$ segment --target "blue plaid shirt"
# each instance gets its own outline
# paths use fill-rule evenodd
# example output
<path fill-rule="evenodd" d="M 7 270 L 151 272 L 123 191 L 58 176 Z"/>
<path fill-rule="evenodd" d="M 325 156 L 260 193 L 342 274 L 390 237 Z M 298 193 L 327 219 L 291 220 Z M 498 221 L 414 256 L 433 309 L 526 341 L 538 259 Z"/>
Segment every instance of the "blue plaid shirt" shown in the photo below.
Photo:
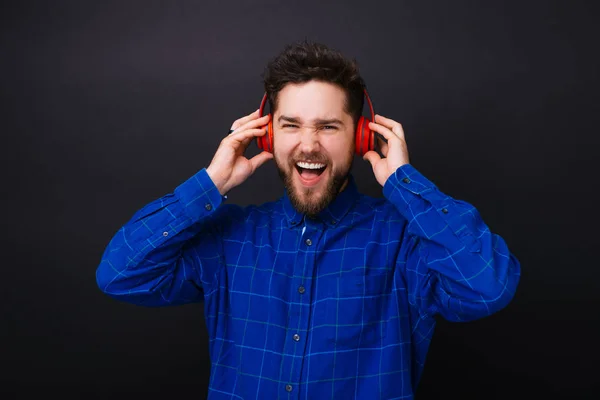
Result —
<path fill-rule="evenodd" d="M 315 219 L 303 218 L 292 206 L 286 194 L 277 201 L 245 208 L 227 203 L 203 168 L 169 194 L 142 207 L 111 239 L 97 269 L 97 284 L 104 293 L 118 300 L 145 306 L 165 306 L 204 301 L 205 319 L 209 337 L 209 350 L 212 363 L 208 399 L 412 399 L 422 371 L 438 314 L 450 321 L 467 321 L 485 317 L 505 307 L 516 293 L 521 267 L 501 237 L 490 232 L 473 205 L 447 196 L 408 163 L 391 175 L 383 187 L 384 198 L 373 198 L 360 194 L 352 177 L 346 189 Z"/>

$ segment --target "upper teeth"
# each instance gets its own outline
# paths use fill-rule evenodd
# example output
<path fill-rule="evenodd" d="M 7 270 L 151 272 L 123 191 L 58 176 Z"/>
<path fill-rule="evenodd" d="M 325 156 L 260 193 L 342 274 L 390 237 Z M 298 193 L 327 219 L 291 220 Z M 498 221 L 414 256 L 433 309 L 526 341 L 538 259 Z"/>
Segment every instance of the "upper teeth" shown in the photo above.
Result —
<path fill-rule="evenodd" d="M 298 166 L 305 169 L 319 169 L 325 167 L 325 164 L 317 163 L 298 162 L 297 165 Z"/>

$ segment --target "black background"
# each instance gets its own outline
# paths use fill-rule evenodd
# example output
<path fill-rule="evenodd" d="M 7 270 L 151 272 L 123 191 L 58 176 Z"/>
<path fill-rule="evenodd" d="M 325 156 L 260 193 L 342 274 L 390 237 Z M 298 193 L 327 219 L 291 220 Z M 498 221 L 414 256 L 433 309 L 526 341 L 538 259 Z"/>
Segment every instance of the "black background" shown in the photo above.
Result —
<path fill-rule="evenodd" d="M 403 123 L 412 164 L 447 194 L 474 204 L 492 231 L 502 236 L 522 264 L 522 279 L 513 303 L 495 316 L 465 324 L 451 324 L 441 320 L 435 333 L 417 399 L 599 398 L 599 284 L 597 196 L 598 94 L 598 12 L 594 2 L 470 1 L 327 1 L 263 2 L 103 1 L 3 2 L 1 13 L 0 60 L 2 155 L 2 236 L 0 394 L 4 398 L 25 398 L 37 393 L 82 398 L 139 398 L 188 393 L 199 399 L 206 397 L 209 368 L 202 305 L 149 309 L 115 302 L 98 291 L 94 272 L 112 235 L 144 204 L 167 193 L 207 164 L 233 121 L 257 108 L 263 93 L 261 74 L 266 63 L 288 43 L 306 38 L 323 42 L 358 60 L 377 112 Z M 230 193 L 230 201 L 243 205 L 275 199 L 283 190 L 272 162 Z M 360 190 L 375 197 L 382 195 L 367 163 L 357 158 L 353 169 Z"/>

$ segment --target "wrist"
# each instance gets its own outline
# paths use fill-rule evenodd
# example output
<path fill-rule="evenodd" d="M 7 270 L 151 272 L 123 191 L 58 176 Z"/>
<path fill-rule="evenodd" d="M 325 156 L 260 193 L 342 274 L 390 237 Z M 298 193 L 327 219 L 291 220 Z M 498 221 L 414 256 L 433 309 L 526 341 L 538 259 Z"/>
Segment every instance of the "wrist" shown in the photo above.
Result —
<path fill-rule="evenodd" d="M 212 167 L 213 166 L 206 167 L 206 171 L 209 177 L 218 190 L 221 195 L 225 195 L 226 193 L 225 182 L 219 175 Z"/>

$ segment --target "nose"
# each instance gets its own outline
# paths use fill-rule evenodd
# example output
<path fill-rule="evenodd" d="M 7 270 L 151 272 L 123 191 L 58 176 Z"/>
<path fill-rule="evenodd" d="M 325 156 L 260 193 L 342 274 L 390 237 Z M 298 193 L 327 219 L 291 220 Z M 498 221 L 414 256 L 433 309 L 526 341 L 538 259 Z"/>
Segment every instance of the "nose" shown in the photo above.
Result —
<path fill-rule="evenodd" d="M 314 152 L 318 152 L 320 144 L 319 143 L 319 138 L 318 133 L 311 129 L 306 129 L 301 132 L 300 138 L 300 143 L 299 148 L 302 153 L 310 154 Z"/>

